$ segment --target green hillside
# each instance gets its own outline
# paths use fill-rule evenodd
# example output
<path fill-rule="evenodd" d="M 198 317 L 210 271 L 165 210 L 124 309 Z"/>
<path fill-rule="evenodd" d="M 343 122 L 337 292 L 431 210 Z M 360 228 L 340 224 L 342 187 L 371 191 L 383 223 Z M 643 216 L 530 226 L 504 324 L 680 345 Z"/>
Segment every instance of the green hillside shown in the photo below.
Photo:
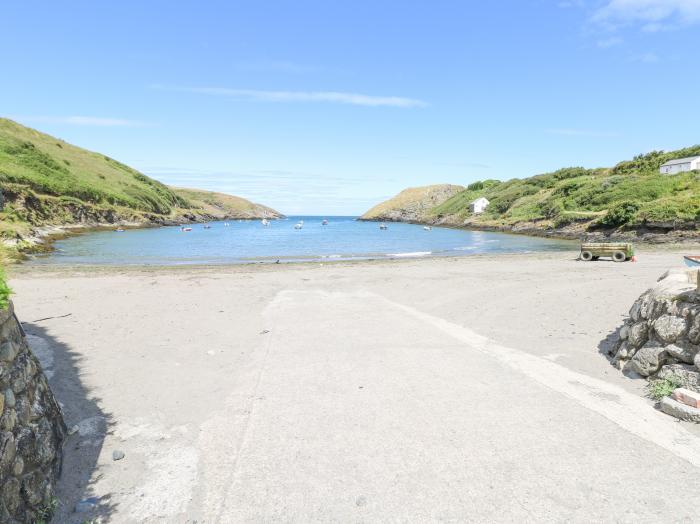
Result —
<path fill-rule="evenodd" d="M 282 215 L 273 210 L 238 197 L 202 191 L 171 188 L 107 156 L 80 148 L 7 119 L 0 119 L 0 187 L 3 199 L 0 215 L 0 244 L 20 249 L 28 248 L 37 234 L 37 228 L 44 226 L 79 225 L 91 226 L 120 223 L 142 225 L 223 218 L 236 218 L 277 217 Z"/>
<path fill-rule="evenodd" d="M 586 169 L 579 167 L 568 168 L 523 179 L 512 179 L 504 182 L 489 180 L 472 183 L 464 190 L 429 211 L 427 220 L 446 224 L 498 228 L 569 229 L 572 233 L 599 230 L 617 230 L 621 232 L 647 228 L 655 228 L 666 231 L 683 229 L 696 231 L 700 217 L 700 170 L 669 176 L 659 174 L 660 164 L 672 159 L 700 155 L 700 145 L 687 148 L 669 152 L 654 151 L 620 163 L 611 168 Z M 469 203 L 482 195 L 491 202 L 484 214 L 472 215 L 469 211 Z"/>
<path fill-rule="evenodd" d="M 363 220 L 402 221 L 417 222 L 425 219 L 425 214 L 435 207 L 461 191 L 465 187 L 449 184 L 439 184 L 427 186 L 407 188 L 394 197 L 375 206 L 360 217 Z"/>

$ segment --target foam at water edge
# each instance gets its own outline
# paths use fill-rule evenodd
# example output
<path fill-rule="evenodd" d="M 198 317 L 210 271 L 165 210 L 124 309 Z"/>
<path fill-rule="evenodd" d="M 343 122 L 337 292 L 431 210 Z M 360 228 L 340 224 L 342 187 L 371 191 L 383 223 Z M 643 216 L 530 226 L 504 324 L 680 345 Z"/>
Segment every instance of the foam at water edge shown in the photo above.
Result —
<path fill-rule="evenodd" d="M 387 256 L 392 257 L 418 257 L 430 255 L 433 253 L 431 251 L 427 251 L 425 252 L 413 252 L 401 253 L 387 254 Z"/>

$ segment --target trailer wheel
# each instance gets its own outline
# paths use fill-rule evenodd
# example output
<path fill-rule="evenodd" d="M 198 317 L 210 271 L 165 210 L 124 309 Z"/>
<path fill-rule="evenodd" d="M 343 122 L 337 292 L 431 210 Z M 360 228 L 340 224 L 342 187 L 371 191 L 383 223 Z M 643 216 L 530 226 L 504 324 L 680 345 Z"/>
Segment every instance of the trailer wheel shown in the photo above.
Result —
<path fill-rule="evenodd" d="M 627 258 L 625 253 L 621 251 L 615 251 L 613 254 L 613 260 L 616 262 L 624 262 Z"/>
<path fill-rule="evenodd" d="M 589 261 L 593 259 L 593 255 L 591 251 L 582 251 L 580 255 L 581 260 L 585 261 Z"/>

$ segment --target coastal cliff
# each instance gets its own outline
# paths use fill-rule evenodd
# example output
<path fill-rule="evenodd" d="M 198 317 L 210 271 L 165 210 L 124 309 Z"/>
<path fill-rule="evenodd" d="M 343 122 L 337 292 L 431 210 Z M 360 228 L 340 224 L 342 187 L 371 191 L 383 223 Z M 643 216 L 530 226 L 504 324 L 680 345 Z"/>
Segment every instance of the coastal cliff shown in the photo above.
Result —
<path fill-rule="evenodd" d="M 41 249 L 48 237 L 88 228 L 121 226 L 138 227 L 227 219 L 282 218 L 282 214 L 270 208 L 235 196 L 194 189 L 173 188 L 157 181 L 107 156 L 80 148 L 7 119 L 0 119 L 0 249 L 10 259 L 22 252 Z"/>
<path fill-rule="evenodd" d="M 438 204 L 413 212 L 411 200 L 400 198 L 402 194 L 376 206 L 364 215 L 364 219 L 406 221 L 471 229 L 509 232 L 531 235 L 575 239 L 579 238 L 641 240 L 649 242 L 674 242 L 700 239 L 700 171 L 689 171 L 669 176 L 660 174 L 659 167 L 668 160 L 700 154 L 700 145 L 669 152 L 656 151 L 621 162 L 611 168 L 594 168 L 571 167 L 522 179 L 477 181 Z M 490 203 L 483 213 L 473 214 L 468 205 L 479 197 L 485 197 Z"/>
<path fill-rule="evenodd" d="M 403 222 L 420 222 L 429 220 L 428 213 L 434 208 L 465 189 L 463 186 L 447 184 L 439 184 L 427 186 L 410 188 L 404 190 L 394 197 L 375 206 L 360 217 L 360 220 L 394 221 Z"/>

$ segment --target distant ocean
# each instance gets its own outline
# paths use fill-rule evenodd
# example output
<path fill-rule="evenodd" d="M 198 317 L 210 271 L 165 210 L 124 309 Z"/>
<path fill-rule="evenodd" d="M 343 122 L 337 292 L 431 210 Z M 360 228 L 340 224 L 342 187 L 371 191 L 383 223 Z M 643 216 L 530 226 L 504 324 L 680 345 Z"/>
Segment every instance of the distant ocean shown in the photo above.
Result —
<path fill-rule="evenodd" d="M 431 230 L 425 230 L 419 225 L 396 223 L 387 223 L 388 229 L 382 231 L 377 222 L 361 222 L 346 216 L 297 216 L 271 222 L 267 228 L 258 220 L 248 221 L 211 222 L 206 229 L 203 224 L 193 224 L 191 232 L 182 232 L 179 227 L 168 227 L 127 230 L 123 232 L 109 231 L 92 232 L 56 241 L 54 253 L 34 259 L 33 264 L 146 265 L 219 264 L 233 263 L 309 261 L 390 258 L 416 258 L 428 256 L 459 256 L 484 253 L 515 253 L 572 249 L 573 242 L 515 235 L 435 227 Z M 303 229 L 295 229 L 294 225 L 303 220 Z M 328 225 L 321 225 L 324 218 L 328 220 Z"/>

